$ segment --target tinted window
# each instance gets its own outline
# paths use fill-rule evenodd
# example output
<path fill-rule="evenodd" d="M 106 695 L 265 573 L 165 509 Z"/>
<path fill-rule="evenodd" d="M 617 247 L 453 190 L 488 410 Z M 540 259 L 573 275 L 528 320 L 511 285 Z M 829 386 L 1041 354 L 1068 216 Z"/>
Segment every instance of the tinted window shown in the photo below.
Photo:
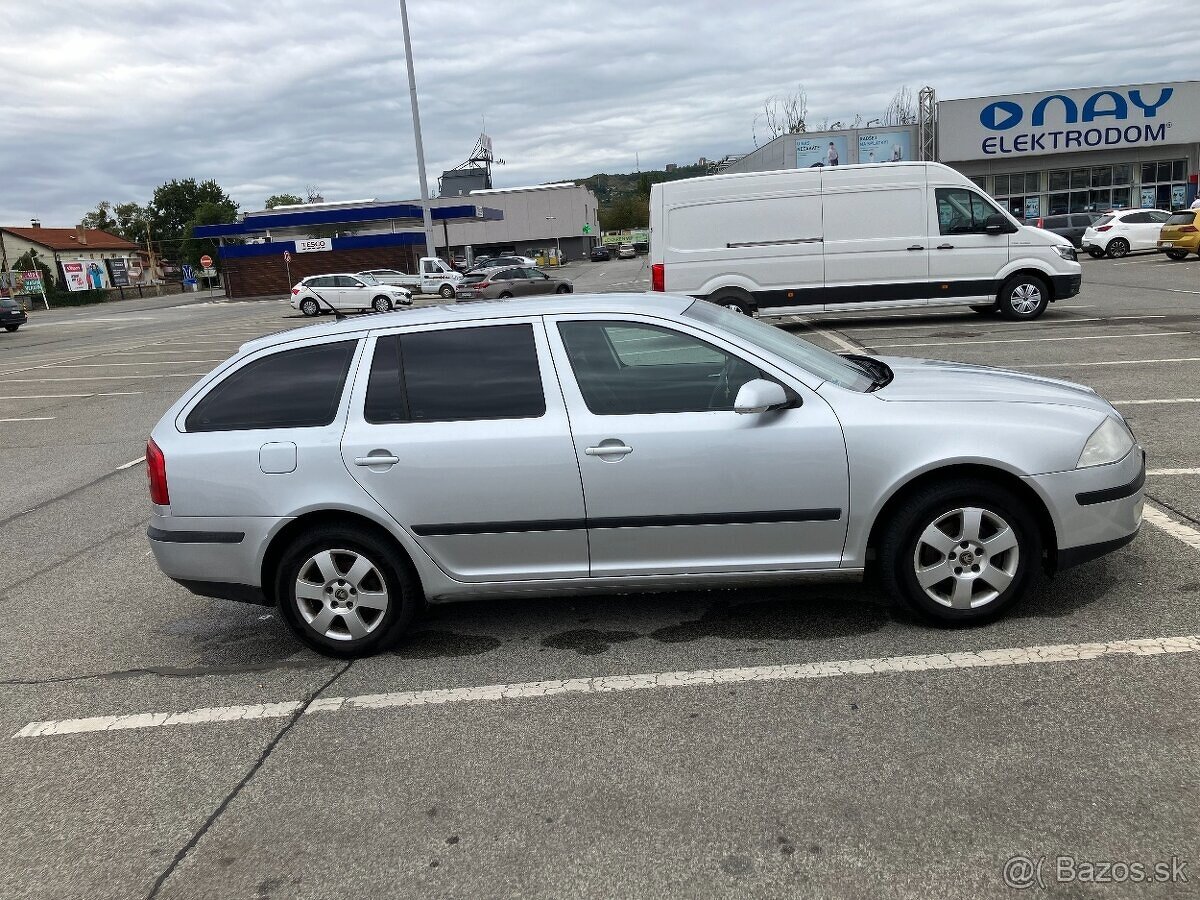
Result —
<path fill-rule="evenodd" d="M 1166 224 L 1171 225 L 1186 225 L 1193 224 L 1196 214 L 1193 210 L 1174 214 L 1167 220 Z"/>
<path fill-rule="evenodd" d="M 0 307 L 11 308 L 15 308 L 17 305 L 14 299 L 7 298 L 0 298 Z"/>
<path fill-rule="evenodd" d="M 536 280 L 546 280 L 550 277 L 543 272 L 537 269 L 523 269 L 524 277 Z"/>
<path fill-rule="evenodd" d="M 1153 211 L 1146 214 L 1150 223 L 1164 223 L 1170 218 L 1170 214 L 1162 211 Z"/>
<path fill-rule="evenodd" d="M 999 211 L 980 195 L 967 189 L 937 188 L 936 194 L 940 231 L 943 235 L 974 233 L 982 233 L 985 229 L 985 222 L 988 217 Z"/>
<path fill-rule="evenodd" d="M 755 366 L 688 335 L 655 326 L 637 323 L 591 322 L 560 322 L 559 330 L 579 388 L 590 411 L 599 415 L 624 415 L 732 410 L 738 390 L 748 381 L 764 376 Z"/>
<path fill-rule="evenodd" d="M 492 280 L 513 280 L 526 278 L 523 271 L 519 269 L 510 269 L 498 273 L 493 276 Z"/>
<path fill-rule="evenodd" d="M 1098 227 L 1110 223 L 1115 217 L 1111 215 L 1102 215 L 1093 222 L 1093 226 Z"/>
<path fill-rule="evenodd" d="M 356 341 L 344 341 L 284 351 L 254 361 L 232 373 L 212 389 L 187 416 L 186 428 L 193 432 L 323 426 L 331 423 L 335 416 Z"/>
<path fill-rule="evenodd" d="M 1121 217 L 1120 222 L 1127 224 L 1147 224 L 1152 221 L 1148 213 L 1133 213 Z"/>
<path fill-rule="evenodd" d="M 363 413 L 368 422 L 445 421 L 476 419 L 531 418 L 544 415 L 546 408 L 532 325 L 523 324 L 431 331 L 378 339 Z"/>

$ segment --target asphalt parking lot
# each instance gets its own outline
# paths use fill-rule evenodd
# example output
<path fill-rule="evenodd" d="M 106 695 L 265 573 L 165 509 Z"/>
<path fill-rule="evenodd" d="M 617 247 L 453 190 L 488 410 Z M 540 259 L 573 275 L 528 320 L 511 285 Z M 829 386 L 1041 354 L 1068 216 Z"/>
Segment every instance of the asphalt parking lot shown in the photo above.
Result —
<path fill-rule="evenodd" d="M 1024 325 L 956 309 L 775 320 L 828 348 L 999 365 L 1086 383 L 1117 403 L 1149 454 L 1148 521 L 1132 546 L 1048 580 L 1007 618 L 982 628 L 944 631 L 918 624 L 869 587 L 835 586 L 470 603 L 434 608 L 405 643 L 387 655 L 346 664 L 302 651 L 270 609 L 195 598 L 157 572 L 144 535 L 149 509 L 141 457 L 150 428 L 185 388 L 250 337 L 310 323 L 281 301 L 231 303 L 191 296 L 38 314 L 16 334 L 0 334 L 0 461 L 4 631 L 0 648 L 0 896 L 17 898 L 112 897 L 1009 897 L 1004 866 L 1017 855 L 1044 864 L 1034 895 L 1184 897 L 1200 894 L 1200 744 L 1200 259 L 1177 263 L 1154 255 L 1084 262 L 1083 293 Z M 644 289 L 649 269 L 643 259 L 569 266 L 578 291 Z M 1177 864 L 1170 882 L 1081 884 L 1078 874 L 1083 863 Z M 55 729 L 30 723 L 94 720 Z"/>

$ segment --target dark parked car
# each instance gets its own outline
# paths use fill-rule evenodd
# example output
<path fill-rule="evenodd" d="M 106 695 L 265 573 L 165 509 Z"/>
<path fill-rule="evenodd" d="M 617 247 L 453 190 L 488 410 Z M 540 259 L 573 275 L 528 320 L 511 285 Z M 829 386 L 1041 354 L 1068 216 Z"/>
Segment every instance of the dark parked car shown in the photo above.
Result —
<path fill-rule="evenodd" d="M 1027 219 L 1025 224 L 1043 229 L 1068 238 L 1077 249 L 1081 247 L 1084 230 L 1100 217 L 1100 213 L 1073 213 L 1067 214 L 1053 215 Z"/>
<path fill-rule="evenodd" d="M 22 306 L 13 299 L 8 297 L 0 297 L 0 323 L 7 332 L 16 332 L 19 327 L 27 322 L 27 316 Z"/>
<path fill-rule="evenodd" d="M 607 261 L 611 259 L 611 254 L 608 248 L 603 245 L 595 245 L 590 252 L 590 259 L 593 261 Z"/>
<path fill-rule="evenodd" d="M 500 266 L 466 274 L 456 289 L 456 298 L 461 299 L 504 299 L 512 297 L 545 294 L 564 294 L 573 292 L 573 285 L 569 280 L 548 275 L 537 268 L 525 267 L 506 267 Z"/>

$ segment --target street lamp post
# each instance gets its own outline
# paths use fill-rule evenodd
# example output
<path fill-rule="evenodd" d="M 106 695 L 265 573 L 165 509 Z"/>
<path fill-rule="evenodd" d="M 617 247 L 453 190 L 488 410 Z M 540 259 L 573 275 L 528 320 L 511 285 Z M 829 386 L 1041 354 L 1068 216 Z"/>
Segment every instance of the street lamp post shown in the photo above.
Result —
<path fill-rule="evenodd" d="M 417 160 L 423 212 L 423 225 L 428 255 L 435 255 L 430 207 L 417 95 L 406 0 L 400 0 L 399 4 L 402 20 L 404 42 Z"/>
<path fill-rule="evenodd" d="M 555 227 L 556 253 L 556 264 L 560 267 L 562 264 L 562 259 L 560 238 L 557 233 L 557 229 Z M 546 221 L 551 222 L 557 221 L 555 216 L 547 216 Z"/>

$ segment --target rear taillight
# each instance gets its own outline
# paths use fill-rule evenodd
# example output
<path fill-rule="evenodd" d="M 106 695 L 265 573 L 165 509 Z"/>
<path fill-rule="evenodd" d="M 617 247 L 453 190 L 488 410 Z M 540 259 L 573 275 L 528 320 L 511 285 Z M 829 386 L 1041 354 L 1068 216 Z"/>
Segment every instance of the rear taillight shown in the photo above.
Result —
<path fill-rule="evenodd" d="M 1105 232 L 1111 229 L 1114 226 L 1108 225 L 1101 226 L 1097 226 L 1095 230 L 1099 232 Z"/>
<path fill-rule="evenodd" d="M 665 265 L 660 263 L 651 265 L 651 285 L 652 291 L 659 292 L 665 292 Z"/>
<path fill-rule="evenodd" d="M 1179 233 L 1193 233 L 1197 232 L 1197 227 L 1194 225 L 1183 225 L 1178 228 Z"/>
<path fill-rule="evenodd" d="M 1042 218 L 1038 218 L 1036 222 L 1036 227 L 1040 228 L 1044 228 L 1044 219 Z"/>
<path fill-rule="evenodd" d="M 155 504 L 165 506 L 170 504 L 164 455 L 152 438 L 147 444 L 146 451 L 146 460 L 151 502 Z"/>
<path fill-rule="evenodd" d="M 300 289 L 298 288 L 293 288 L 291 292 L 294 296 L 300 293 Z"/>

